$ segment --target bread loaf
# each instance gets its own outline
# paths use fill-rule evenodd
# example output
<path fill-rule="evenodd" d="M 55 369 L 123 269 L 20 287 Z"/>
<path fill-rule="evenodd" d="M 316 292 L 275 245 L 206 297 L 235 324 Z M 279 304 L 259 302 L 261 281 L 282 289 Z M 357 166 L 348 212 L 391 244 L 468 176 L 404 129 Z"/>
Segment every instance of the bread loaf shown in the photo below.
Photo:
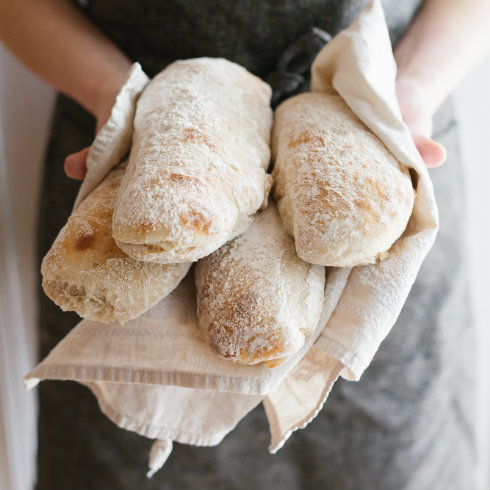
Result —
<path fill-rule="evenodd" d="M 409 171 L 391 154 L 378 137 L 371 132 L 348 107 L 341 97 L 322 93 L 305 93 L 286 100 L 276 111 L 272 138 L 274 191 L 281 217 L 288 232 L 294 236 L 297 254 L 307 262 L 329 266 L 347 267 L 371 263 L 386 256 L 392 244 L 404 231 L 412 211 L 414 200 L 414 192 Z"/>
<path fill-rule="evenodd" d="M 83 318 L 108 323 L 116 320 L 122 323 L 139 316 L 171 292 L 183 278 L 190 267 L 190 263 L 166 265 L 139 262 L 129 257 L 117 247 L 112 237 L 112 218 L 116 194 L 125 170 L 120 167 L 112 171 L 100 185 L 88 196 L 71 216 L 60 232 L 42 263 L 43 287 L 47 295 L 62 309 L 75 311 Z"/>
<path fill-rule="evenodd" d="M 269 86 L 237 64 L 221 59 L 200 58 L 172 63 L 150 82 L 138 101 L 134 125 L 133 142 L 128 169 L 118 194 L 113 224 L 113 235 L 119 247 L 131 256 L 139 260 L 167 263 L 194 261 L 210 253 L 244 230 L 270 190 L 271 181 L 266 172 L 270 158 L 269 144 L 272 116 L 269 104 L 271 92 Z"/>
<path fill-rule="evenodd" d="M 302 261 L 295 252 L 293 239 L 284 230 L 275 203 L 271 203 L 265 211 L 259 212 L 246 232 L 197 263 L 196 272 L 198 323 L 214 353 L 226 359 L 245 364 L 267 363 L 272 367 L 280 363 L 298 351 L 317 325 L 321 312 L 324 296 L 325 268 Z"/>

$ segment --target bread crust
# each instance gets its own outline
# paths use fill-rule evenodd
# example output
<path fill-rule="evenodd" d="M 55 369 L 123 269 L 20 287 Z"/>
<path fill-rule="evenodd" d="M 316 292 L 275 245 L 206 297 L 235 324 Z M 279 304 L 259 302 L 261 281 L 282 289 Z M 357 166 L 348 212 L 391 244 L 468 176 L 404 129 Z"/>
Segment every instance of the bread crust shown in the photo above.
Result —
<path fill-rule="evenodd" d="M 116 244 L 112 236 L 112 217 L 116 195 L 125 170 L 122 166 L 112 171 L 100 185 L 88 196 L 71 216 L 58 235 L 42 263 L 41 269 L 44 291 L 61 309 L 77 312 L 81 317 L 106 323 L 117 321 L 123 323 L 140 315 L 166 296 L 177 286 L 190 267 L 190 263 L 164 265 L 139 262 L 127 256 Z"/>
<path fill-rule="evenodd" d="M 297 253 L 304 261 L 327 266 L 348 267 L 372 263 L 387 256 L 390 248 L 405 229 L 412 211 L 415 195 L 409 172 L 389 151 L 384 145 L 357 117 L 339 96 L 321 93 L 304 93 L 286 100 L 276 111 L 272 138 L 274 191 L 281 217 L 288 232 L 294 237 Z"/>
<path fill-rule="evenodd" d="M 245 233 L 231 241 L 209 256 L 199 261 L 196 266 L 198 322 L 212 351 L 221 357 L 242 364 L 268 363 L 270 367 L 276 366 L 299 350 L 316 327 L 320 316 L 324 297 L 325 268 L 302 261 L 295 252 L 293 239 L 285 232 L 276 207 L 273 201 L 266 210 L 258 213 Z"/>
<path fill-rule="evenodd" d="M 113 235 L 120 248 L 136 259 L 164 263 L 194 261 L 214 251 L 227 241 L 245 230 L 251 221 L 250 216 L 258 210 L 271 187 L 271 177 L 265 173 L 270 161 L 270 138 L 272 114 L 269 104 L 271 92 L 269 86 L 238 65 L 223 59 L 200 58 L 172 63 L 149 83 L 138 102 L 134 126 L 133 142 L 128 170 L 118 194 L 113 225 Z"/>

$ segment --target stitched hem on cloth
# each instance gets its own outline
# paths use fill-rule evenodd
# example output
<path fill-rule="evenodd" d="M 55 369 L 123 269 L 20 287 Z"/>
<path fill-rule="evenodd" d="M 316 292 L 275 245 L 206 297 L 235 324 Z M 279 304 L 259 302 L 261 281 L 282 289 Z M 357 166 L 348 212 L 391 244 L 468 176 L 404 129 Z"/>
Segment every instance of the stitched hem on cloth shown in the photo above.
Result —
<path fill-rule="evenodd" d="M 280 429 L 276 409 L 266 396 L 263 403 L 269 423 L 272 437 L 268 449 L 271 454 L 274 454 L 282 448 L 285 443 L 296 430 L 303 429 L 315 418 L 323 407 L 328 397 L 344 366 L 340 361 L 332 357 L 333 365 L 327 381 L 320 395 L 319 400 L 314 409 L 310 411 L 301 419 L 285 431 Z"/>
<path fill-rule="evenodd" d="M 30 389 L 36 386 L 41 380 L 70 380 L 80 382 L 98 381 L 103 382 L 163 385 L 199 389 L 215 390 L 223 392 L 241 393 L 247 395 L 266 395 L 271 389 L 270 384 L 266 384 L 262 381 L 256 382 L 249 378 L 235 378 L 227 376 L 205 374 L 201 376 L 195 373 L 161 372 L 157 371 L 127 368 L 108 368 L 84 366 L 72 366 L 52 364 L 46 365 L 40 364 L 24 378 L 25 388 Z"/>
<path fill-rule="evenodd" d="M 352 351 L 352 346 L 350 348 L 336 339 L 328 336 L 327 328 L 323 333 L 320 341 L 315 344 L 315 347 L 332 357 L 336 359 L 343 364 L 343 368 L 340 373 L 343 378 L 352 381 L 359 381 L 362 374 L 371 361 L 371 357 L 367 355 L 360 355 L 360 353 Z"/>

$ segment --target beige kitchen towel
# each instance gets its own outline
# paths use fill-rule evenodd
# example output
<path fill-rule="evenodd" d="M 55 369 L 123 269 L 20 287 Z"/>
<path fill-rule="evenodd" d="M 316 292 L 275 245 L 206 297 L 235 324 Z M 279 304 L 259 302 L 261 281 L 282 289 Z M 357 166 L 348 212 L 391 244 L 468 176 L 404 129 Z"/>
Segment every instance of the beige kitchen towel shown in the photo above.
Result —
<path fill-rule="evenodd" d="M 279 385 L 264 401 L 271 428 L 271 452 L 277 451 L 294 430 L 305 427 L 320 410 L 338 374 L 349 380 L 358 380 L 371 361 L 381 343 L 397 319 L 424 258 L 433 244 L 438 228 L 438 214 L 431 181 L 427 170 L 402 119 L 395 91 L 396 68 L 384 15 L 380 1 L 372 0 L 350 27 L 340 33 L 320 51 L 312 67 L 312 90 L 339 94 L 364 123 L 380 138 L 401 163 L 411 169 L 417 193 L 412 214 L 404 234 L 392 247 L 388 258 L 376 264 L 352 268 L 339 302 L 313 348 L 287 378 L 290 382 Z M 305 369 L 313 374 L 305 384 L 303 365 L 307 362 L 317 367 L 323 379 L 317 379 L 314 368 Z M 339 360 L 343 367 L 339 368 Z"/>
<path fill-rule="evenodd" d="M 122 326 L 116 323 L 108 325 L 84 320 L 72 330 L 26 378 L 26 386 L 32 388 L 42 379 L 74 380 L 86 385 L 93 391 L 103 412 L 119 426 L 148 437 L 164 438 L 195 445 L 215 445 L 269 392 L 279 384 L 317 338 L 336 304 L 344 287 L 347 276 L 346 270 L 331 271 L 327 276 L 325 299 L 321 318 L 314 333 L 302 350 L 283 364 L 273 369 L 263 366 L 250 366 L 234 364 L 213 355 L 197 325 L 193 271 L 170 295 L 142 316 Z M 129 151 L 134 114 L 137 101 L 148 80 L 138 64 L 134 64 L 118 96 L 109 120 L 98 134 L 90 152 L 86 179 L 82 185 L 75 207 Z M 188 407 L 201 407 L 191 412 Z M 226 417 L 221 416 L 224 409 Z"/>
<path fill-rule="evenodd" d="M 84 320 L 77 325 L 25 379 L 26 386 L 31 389 L 42 380 L 75 380 L 88 386 L 97 397 L 101 410 L 118 426 L 152 438 L 168 438 L 178 442 L 202 446 L 215 445 L 269 392 L 283 380 L 313 344 L 335 307 L 348 277 L 344 268 L 330 271 L 327 278 L 322 316 L 313 335 L 302 349 L 285 363 L 273 369 L 262 365 L 253 366 L 234 364 L 212 354 L 197 323 L 194 279 L 192 270 L 175 290 L 145 314 L 124 324 L 105 324 Z"/>
<path fill-rule="evenodd" d="M 353 268 L 346 287 L 333 315 L 316 346 L 343 362 L 346 368 L 341 375 L 357 381 L 369 364 L 381 342 L 397 319 L 422 262 L 434 242 L 438 226 L 438 214 L 431 181 L 428 172 L 402 119 L 395 91 L 396 66 L 393 58 L 389 37 L 380 2 L 375 0 L 362 13 L 352 26 L 338 36 L 320 52 L 312 67 L 312 91 L 338 92 L 358 116 L 385 144 L 401 163 L 412 170 L 416 184 L 416 196 L 413 211 L 405 232 L 392 248 L 388 258 L 377 264 Z"/>
<path fill-rule="evenodd" d="M 102 410 L 118 425 L 146 436 L 180 441 L 198 445 L 216 444 L 252 408 L 266 395 L 264 402 L 273 440 L 269 448 L 273 453 L 280 448 L 293 431 L 306 425 L 318 413 L 338 375 L 355 380 L 359 378 L 397 318 L 423 259 L 432 245 L 437 229 L 437 212 L 429 176 L 402 121 L 395 95 L 395 66 L 380 0 L 372 0 L 350 28 L 336 36 L 320 53 L 313 66 L 313 90 L 337 91 L 353 110 L 384 142 L 402 163 L 413 169 L 418 191 L 414 210 L 407 229 L 391 250 L 389 258 L 378 264 L 350 269 L 329 269 L 323 313 L 315 335 L 300 353 L 281 366 L 272 369 L 262 366 L 241 366 L 216 358 L 210 354 L 197 327 L 191 276 L 167 298 L 144 315 L 124 325 L 106 325 L 83 321 L 26 377 L 26 384 L 31 387 L 43 379 L 71 379 L 87 384 L 97 397 Z M 201 410 L 196 417 L 185 406 L 199 406 Z M 224 420 L 220 414 L 229 407 L 231 416 Z M 88 173 L 95 172 L 96 161 Z"/>
<path fill-rule="evenodd" d="M 29 387 L 43 379 L 67 379 L 86 382 L 91 381 L 152 385 L 176 386 L 249 395 L 266 395 L 281 381 L 315 341 L 333 310 L 342 292 L 347 277 L 343 269 L 333 270 L 327 277 L 322 315 L 313 334 L 302 349 L 280 366 L 271 369 L 265 365 L 247 365 L 232 363 L 213 354 L 197 324 L 196 298 L 193 269 L 173 292 L 144 314 L 121 325 L 116 322 L 108 324 L 84 320 L 73 329 L 25 379 Z"/>

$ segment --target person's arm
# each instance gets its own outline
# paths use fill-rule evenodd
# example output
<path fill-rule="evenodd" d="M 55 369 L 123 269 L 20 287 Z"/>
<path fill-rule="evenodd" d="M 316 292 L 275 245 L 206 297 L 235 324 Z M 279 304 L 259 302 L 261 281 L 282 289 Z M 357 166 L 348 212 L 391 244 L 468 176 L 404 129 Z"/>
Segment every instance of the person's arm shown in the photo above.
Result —
<path fill-rule="evenodd" d="M 421 155 L 428 166 L 437 166 L 444 162 L 446 150 L 439 144 L 430 139 L 432 128 L 432 116 L 444 100 L 473 67 L 490 51 L 490 0 L 426 0 L 417 16 L 405 35 L 396 47 L 394 53 L 398 68 L 397 81 L 397 93 L 403 117 L 409 128 Z"/>
<path fill-rule="evenodd" d="M 97 118 L 98 128 L 108 117 L 116 96 L 129 70 L 131 63 L 124 53 L 90 22 L 80 10 L 76 3 L 70 0 L 0 0 L 0 39 L 11 52 L 26 66 L 57 89 L 77 101 Z M 84 159 L 83 154 L 70 165 L 70 158 L 65 166 L 68 174 L 75 178 L 83 178 L 85 171 L 86 150 Z"/>

